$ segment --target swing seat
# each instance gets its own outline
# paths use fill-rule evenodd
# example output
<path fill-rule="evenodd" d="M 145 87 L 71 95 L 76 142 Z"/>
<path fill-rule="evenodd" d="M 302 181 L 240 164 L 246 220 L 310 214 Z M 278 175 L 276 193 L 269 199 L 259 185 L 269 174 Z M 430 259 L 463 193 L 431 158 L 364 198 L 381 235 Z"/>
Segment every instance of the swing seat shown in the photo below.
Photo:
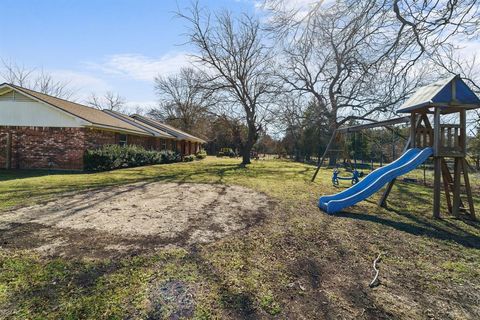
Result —
<path fill-rule="evenodd" d="M 352 186 L 358 182 L 359 182 L 359 172 L 355 169 L 352 174 L 352 176 L 346 177 L 342 177 L 338 175 L 339 173 L 338 171 L 334 171 L 333 174 L 332 178 L 332 182 L 334 186 L 338 186 L 339 184 L 339 180 L 347 180 L 351 181 Z"/>

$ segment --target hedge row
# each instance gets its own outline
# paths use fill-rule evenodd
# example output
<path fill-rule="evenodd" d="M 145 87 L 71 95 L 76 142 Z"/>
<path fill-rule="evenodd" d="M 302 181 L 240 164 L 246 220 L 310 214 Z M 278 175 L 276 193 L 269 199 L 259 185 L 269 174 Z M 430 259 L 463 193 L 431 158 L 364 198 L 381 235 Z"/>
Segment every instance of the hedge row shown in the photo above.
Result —
<path fill-rule="evenodd" d="M 142 147 L 133 145 L 124 146 L 112 145 L 106 145 L 101 148 L 93 150 L 87 150 L 84 157 L 84 166 L 87 171 L 104 171 L 122 168 L 132 167 L 156 164 L 170 163 L 180 161 L 180 156 L 174 152 L 169 150 L 163 151 L 152 151 L 146 150 Z"/>

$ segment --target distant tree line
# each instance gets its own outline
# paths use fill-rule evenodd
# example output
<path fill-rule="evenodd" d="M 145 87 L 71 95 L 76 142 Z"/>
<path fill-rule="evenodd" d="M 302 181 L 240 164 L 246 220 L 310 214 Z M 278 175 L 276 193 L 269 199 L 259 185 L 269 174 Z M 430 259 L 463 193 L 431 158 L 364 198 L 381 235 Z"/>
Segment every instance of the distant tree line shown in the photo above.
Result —
<path fill-rule="evenodd" d="M 252 151 L 288 156 L 300 161 L 311 161 L 322 154 L 333 132 L 341 126 L 387 119 L 395 116 L 395 109 L 418 87 L 450 74 L 461 74 L 475 91 L 480 92 L 480 71 L 474 55 L 470 57 L 460 54 L 459 44 L 477 39 L 480 34 L 480 4 L 474 0 L 457 1 L 359 0 L 319 1 L 297 6 L 286 0 L 264 0 L 256 12 L 237 14 L 225 10 L 212 12 L 196 1 L 189 8 L 181 9 L 176 15 L 186 23 L 185 40 L 193 48 L 191 65 L 172 75 L 158 75 L 155 79 L 155 91 L 159 100 L 158 106 L 148 109 L 148 115 L 162 120 L 208 141 L 207 150 L 215 154 L 220 148 L 229 147 L 239 151 L 242 165 L 250 164 Z M 387 129 L 377 129 L 336 141 L 336 149 L 347 148 L 351 158 L 365 158 L 388 161 L 401 151 L 404 140 Z M 34 80 L 28 71 L 14 65 L 4 64 L 3 77 L 21 85 L 25 83 L 46 93 L 68 98 L 70 94 L 65 83 L 55 82 L 46 74 Z M 92 95 L 87 102 L 94 107 L 122 110 L 126 100 L 117 94 L 108 92 L 103 96 Z M 480 146 L 478 133 L 480 114 L 469 113 L 470 151 L 478 163 Z"/>
<path fill-rule="evenodd" d="M 381 120 L 394 116 L 394 110 L 418 87 L 450 73 L 461 73 L 474 87 L 478 78 L 473 69 L 475 64 L 458 55 L 457 40 L 473 39 L 479 35 L 480 24 L 476 16 L 479 11 L 479 4 L 472 0 L 453 3 L 449 1 L 423 2 L 410 1 L 344 0 L 328 3 L 320 1 L 309 6 L 295 7 L 286 0 L 264 0 L 262 9 L 267 18 L 248 14 L 236 15 L 228 11 L 210 12 L 197 2 L 177 15 L 187 23 L 186 39 L 194 48 L 192 67 L 172 76 L 156 78 L 156 88 L 161 104 L 151 113 L 190 132 L 200 135 L 211 141 L 210 152 L 226 146 L 236 149 L 242 154 L 242 164 L 249 164 L 251 150 L 272 152 L 293 157 L 297 160 L 308 161 L 322 154 L 334 130 L 348 124 Z M 361 141 L 362 134 L 349 137 L 336 147 L 348 149 L 352 158 L 365 158 L 388 161 L 399 154 L 405 141 L 389 129 L 368 130 L 362 137 L 370 137 Z"/>

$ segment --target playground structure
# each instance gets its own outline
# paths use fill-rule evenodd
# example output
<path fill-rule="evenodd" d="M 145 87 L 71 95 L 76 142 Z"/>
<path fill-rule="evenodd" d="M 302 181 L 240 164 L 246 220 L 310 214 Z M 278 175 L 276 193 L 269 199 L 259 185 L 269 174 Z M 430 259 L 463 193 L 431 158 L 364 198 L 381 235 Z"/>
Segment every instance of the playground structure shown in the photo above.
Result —
<path fill-rule="evenodd" d="M 328 143 L 322 156 L 319 160 L 315 174 L 312 178 L 312 182 L 314 181 L 319 170 L 323 164 L 328 155 L 333 155 L 336 157 L 340 153 L 344 153 L 343 157 L 352 169 L 363 169 L 368 167 L 363 164 L 358 164 L 355 158 L 353 160 L 354 163 L 352 164 L 347 150 L 345 150 L 345 142 L 343 149 L 339 149 L 338 146 L 341 136 L 345 136 L 348 134 L 354 134 L 354 142 L 355 140 L 355 134 L 363 131 L 369 129 L 382 127 L 390 130 L 393 134 L 405 138 L 397 134 L 393 128 L 393 126 L 400 124 L 405 124 L 410 122 L 410 118 L 407 116 L 402 117 L 381 121 L 365 124 L 341 127 L 335 130 L 334 131 Z M 336 148 L 333 148 L 334 144 L 337 144 Z"/>
<path fill-rule="evenodd" d="M 398 177 L 414 169 L 432 156 L 434 164 L 433 216 L 439 218 L 441 214 L 441 205 L 442 185 L 448 210 L 452 214 L 457 217 L 463 212 L 471 218 L 475 220 L 475 213 L 466 158 L 466 111 L 480 108 L 480 100 L 458 75 L 438 81 L 433 84 L 420 88 L 403 104 L 397 113 L 410 113 L 410 134 L 401 157 L 388 165 L 374 171 L 361 181 L 350 188 L 335 195 L 321 197 L 319 201 L 319 207 L 329 213 L 334 213 L 365 199 L 381 189 L 386 184 L 388 184 L 378 204 L 385 207 L 393 186 Z M 364 128 L 371 127 L 386 126 L 405 121 L 405 117 L 364 125 Z M 311 181 L 313 181 L 322 165 L 328 150 L 337 132 L 334 132 L 326 151 L 323 156 Z M 448 158 L 453 159 L 453 176 L 447 163 Z M 447 117 L 456 121 L 448 123 L 444 121 Z M 433 125 L 429 119 L 433 118 Z M 352 128 L 345 128 L 341 130 L 348 130 Z"/>

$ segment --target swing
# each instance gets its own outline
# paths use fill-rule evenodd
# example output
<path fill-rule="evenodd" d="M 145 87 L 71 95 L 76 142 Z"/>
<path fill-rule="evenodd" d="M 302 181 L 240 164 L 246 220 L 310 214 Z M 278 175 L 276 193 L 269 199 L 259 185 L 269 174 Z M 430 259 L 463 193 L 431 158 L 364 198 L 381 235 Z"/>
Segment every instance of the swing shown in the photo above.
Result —
<path fill-rule="evenodd" d="M 339 176 L 339 172 L 338 168 L 335 168 L 333 172 L 332 181 L 332 182 L 334 186 L 338 186 L 339 184 L 339 180 L 350 180 L 352 185 L 353 185 L 359 182 L 360 173 L 359 172 L 357 169 L 354 169 L 352 173 L 352 176 L 346 177 L 347 176 L 343 177 Z"/>

